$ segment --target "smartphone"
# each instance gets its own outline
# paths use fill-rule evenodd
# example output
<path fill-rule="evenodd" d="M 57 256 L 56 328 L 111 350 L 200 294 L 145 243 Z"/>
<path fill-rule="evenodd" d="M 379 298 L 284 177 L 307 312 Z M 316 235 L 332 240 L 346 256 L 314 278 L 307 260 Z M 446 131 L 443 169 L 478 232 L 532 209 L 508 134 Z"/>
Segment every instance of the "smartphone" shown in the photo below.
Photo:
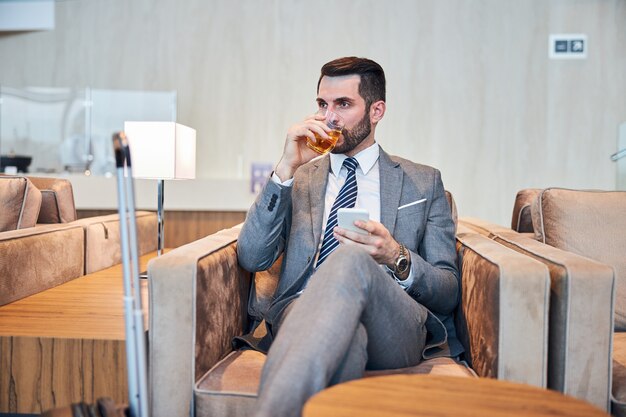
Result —
<path fill-rule="evenodd" d="M 368 234 L 368 232 L 354 225 L 355 220 L 369 221 L 369 214 L 368 210 L 364 209 L 356 208 L 340 208 L 337 212 L 337 216 L 338 226 L 347 230 L 348 230 L 363 234 Z"/>

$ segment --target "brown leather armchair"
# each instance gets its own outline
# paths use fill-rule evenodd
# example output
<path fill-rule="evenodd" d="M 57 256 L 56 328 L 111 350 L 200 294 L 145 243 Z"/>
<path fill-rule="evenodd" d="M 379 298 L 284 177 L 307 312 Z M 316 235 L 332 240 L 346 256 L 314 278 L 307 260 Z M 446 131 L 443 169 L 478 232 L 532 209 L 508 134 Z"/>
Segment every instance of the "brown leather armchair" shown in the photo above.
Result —
<path fill-rule="evenodd" d="M 586 400 L 618 416 L 626 416 L 626 313 L 626 192 L 606 191 L 584 191 L 550 188 L 543 190 L 535 189 L 519 191 L 515 205 L 512 226 L 527 224 L 522 233 L 477 219 L 461 218 L 460 224 L 481 233 L 514 250 L 532 257 L 549 267 L 551 279 L 548 380 L 548 387 Z"/>
<path fill-rule="evenodd" d="M 187 416 L 193 414 L 204 416 L 249 416 L 254 407 L 264 355 L 250 350 L 232 351 L 231 341 L 234 336 L 245 333 L 251 322 L 267 305 L 274 289 L 277 273 L 276 265 L 264 273 L 251 274 L 237 265 L 236 246 L 240 225 L 217 233 L 176 249 L 150 262 L 148 268 L 150 284 L 149 377 L 150 410 L 153 416 Z M 547 327 L 549 274 L 546 265 L 509 249 L 465 227 L 460 227 L 457 234 L 458 261 L 462 272 L 462 298 L 457 313 L 457 331 L 466 348 L 467 367 L 448 358 L 439 358 L 426 361 L 416 367 L 391 371 L 400 372 L 490 377 L 532 384 L 544 388 L 547 383 Z"/>

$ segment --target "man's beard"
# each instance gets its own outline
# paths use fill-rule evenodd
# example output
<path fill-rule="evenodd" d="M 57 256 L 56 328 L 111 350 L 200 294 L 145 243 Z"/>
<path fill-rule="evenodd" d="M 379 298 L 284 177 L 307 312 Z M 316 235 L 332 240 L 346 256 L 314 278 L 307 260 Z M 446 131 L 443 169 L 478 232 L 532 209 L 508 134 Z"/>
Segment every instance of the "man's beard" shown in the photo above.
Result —
<path fill-rule="evenodd" d="M 371 131 L 371 127 L 368 112 L 366 111 L 363 118 L 359 121 L 357 125 L 351 129 L 344 129 L 342 133 L 343 137 L 343 141 L 341 145 L 337 145 L 331 152 L 335 154 L 343 154 L 351 151 L 370 135 Z"/>

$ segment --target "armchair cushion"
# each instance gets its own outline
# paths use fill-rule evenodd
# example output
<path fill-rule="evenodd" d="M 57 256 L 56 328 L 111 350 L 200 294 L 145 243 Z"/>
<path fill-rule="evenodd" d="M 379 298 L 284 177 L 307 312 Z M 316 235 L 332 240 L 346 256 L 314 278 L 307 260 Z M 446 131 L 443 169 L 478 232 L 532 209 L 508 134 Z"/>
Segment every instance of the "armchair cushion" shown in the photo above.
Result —
<path fill-rule="evenodd" d="M 42 198 L 41 193 L 32 183 L 28 178 L 19 176 L 10 176 L 0 175 L 0 232 L 28 228 L 36 225 L 41 205 Z"/>
<path fill-rule="evenodd" d="M 238 350 L 231 353 L 219 362 L 196 384 L 195 391 L 196 416 L 249 416 L 253 415 L 262 369 L 266 359 L 265 354 L 251 350 Z M 476 376 L 474 372 L 462 363 L 458 363 L 450 358 L 440 357 L 422 362 L 416 366 L 394 370 L 374 371 L 365 371 L 365 377 L 393 374 L 425 374 L 464 377 L 471 377 Z"/>
<path fill-rule="evenodd" d="M 626 192 L 614 191 L 581 191 L 553 188 L 548 188 L 540 193 L 532 207 L 532 216 L 536 239 L 549 245 L 587 257 L 612 266 L 615 271 L 616 287 L 615 310 L 615 331 L 626 331 L 626 234 Z"/>
<path fill-rule="evenodd" d="M 71 182 L 65 179 L 55 178 L 33 177 L 29 177 L 30 181 L 41 191 L 42 199 L 41 208 L 37 223 L 66 223 L 71 222 L 77 219 L 72 187 Z"/>

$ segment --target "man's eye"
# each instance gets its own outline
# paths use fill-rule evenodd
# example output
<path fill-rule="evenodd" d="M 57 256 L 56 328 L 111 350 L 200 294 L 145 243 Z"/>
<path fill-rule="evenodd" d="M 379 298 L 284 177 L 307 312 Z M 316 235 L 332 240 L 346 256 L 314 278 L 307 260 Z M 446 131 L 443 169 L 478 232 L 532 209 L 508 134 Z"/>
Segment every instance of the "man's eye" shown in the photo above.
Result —
<path fill-rule="evenodd" d="M 346 101 L 347 102 L 342 102 L 340 103 L 340 107 L 345 108 L 349 107 L 350 103 Z"/>
<path fill-rule="evenodd" d="M 327 107 L 327 103 L 319 102 L 321 103 L 318 103 L 319 108 L 322 109 L 326 108 Z"/>

